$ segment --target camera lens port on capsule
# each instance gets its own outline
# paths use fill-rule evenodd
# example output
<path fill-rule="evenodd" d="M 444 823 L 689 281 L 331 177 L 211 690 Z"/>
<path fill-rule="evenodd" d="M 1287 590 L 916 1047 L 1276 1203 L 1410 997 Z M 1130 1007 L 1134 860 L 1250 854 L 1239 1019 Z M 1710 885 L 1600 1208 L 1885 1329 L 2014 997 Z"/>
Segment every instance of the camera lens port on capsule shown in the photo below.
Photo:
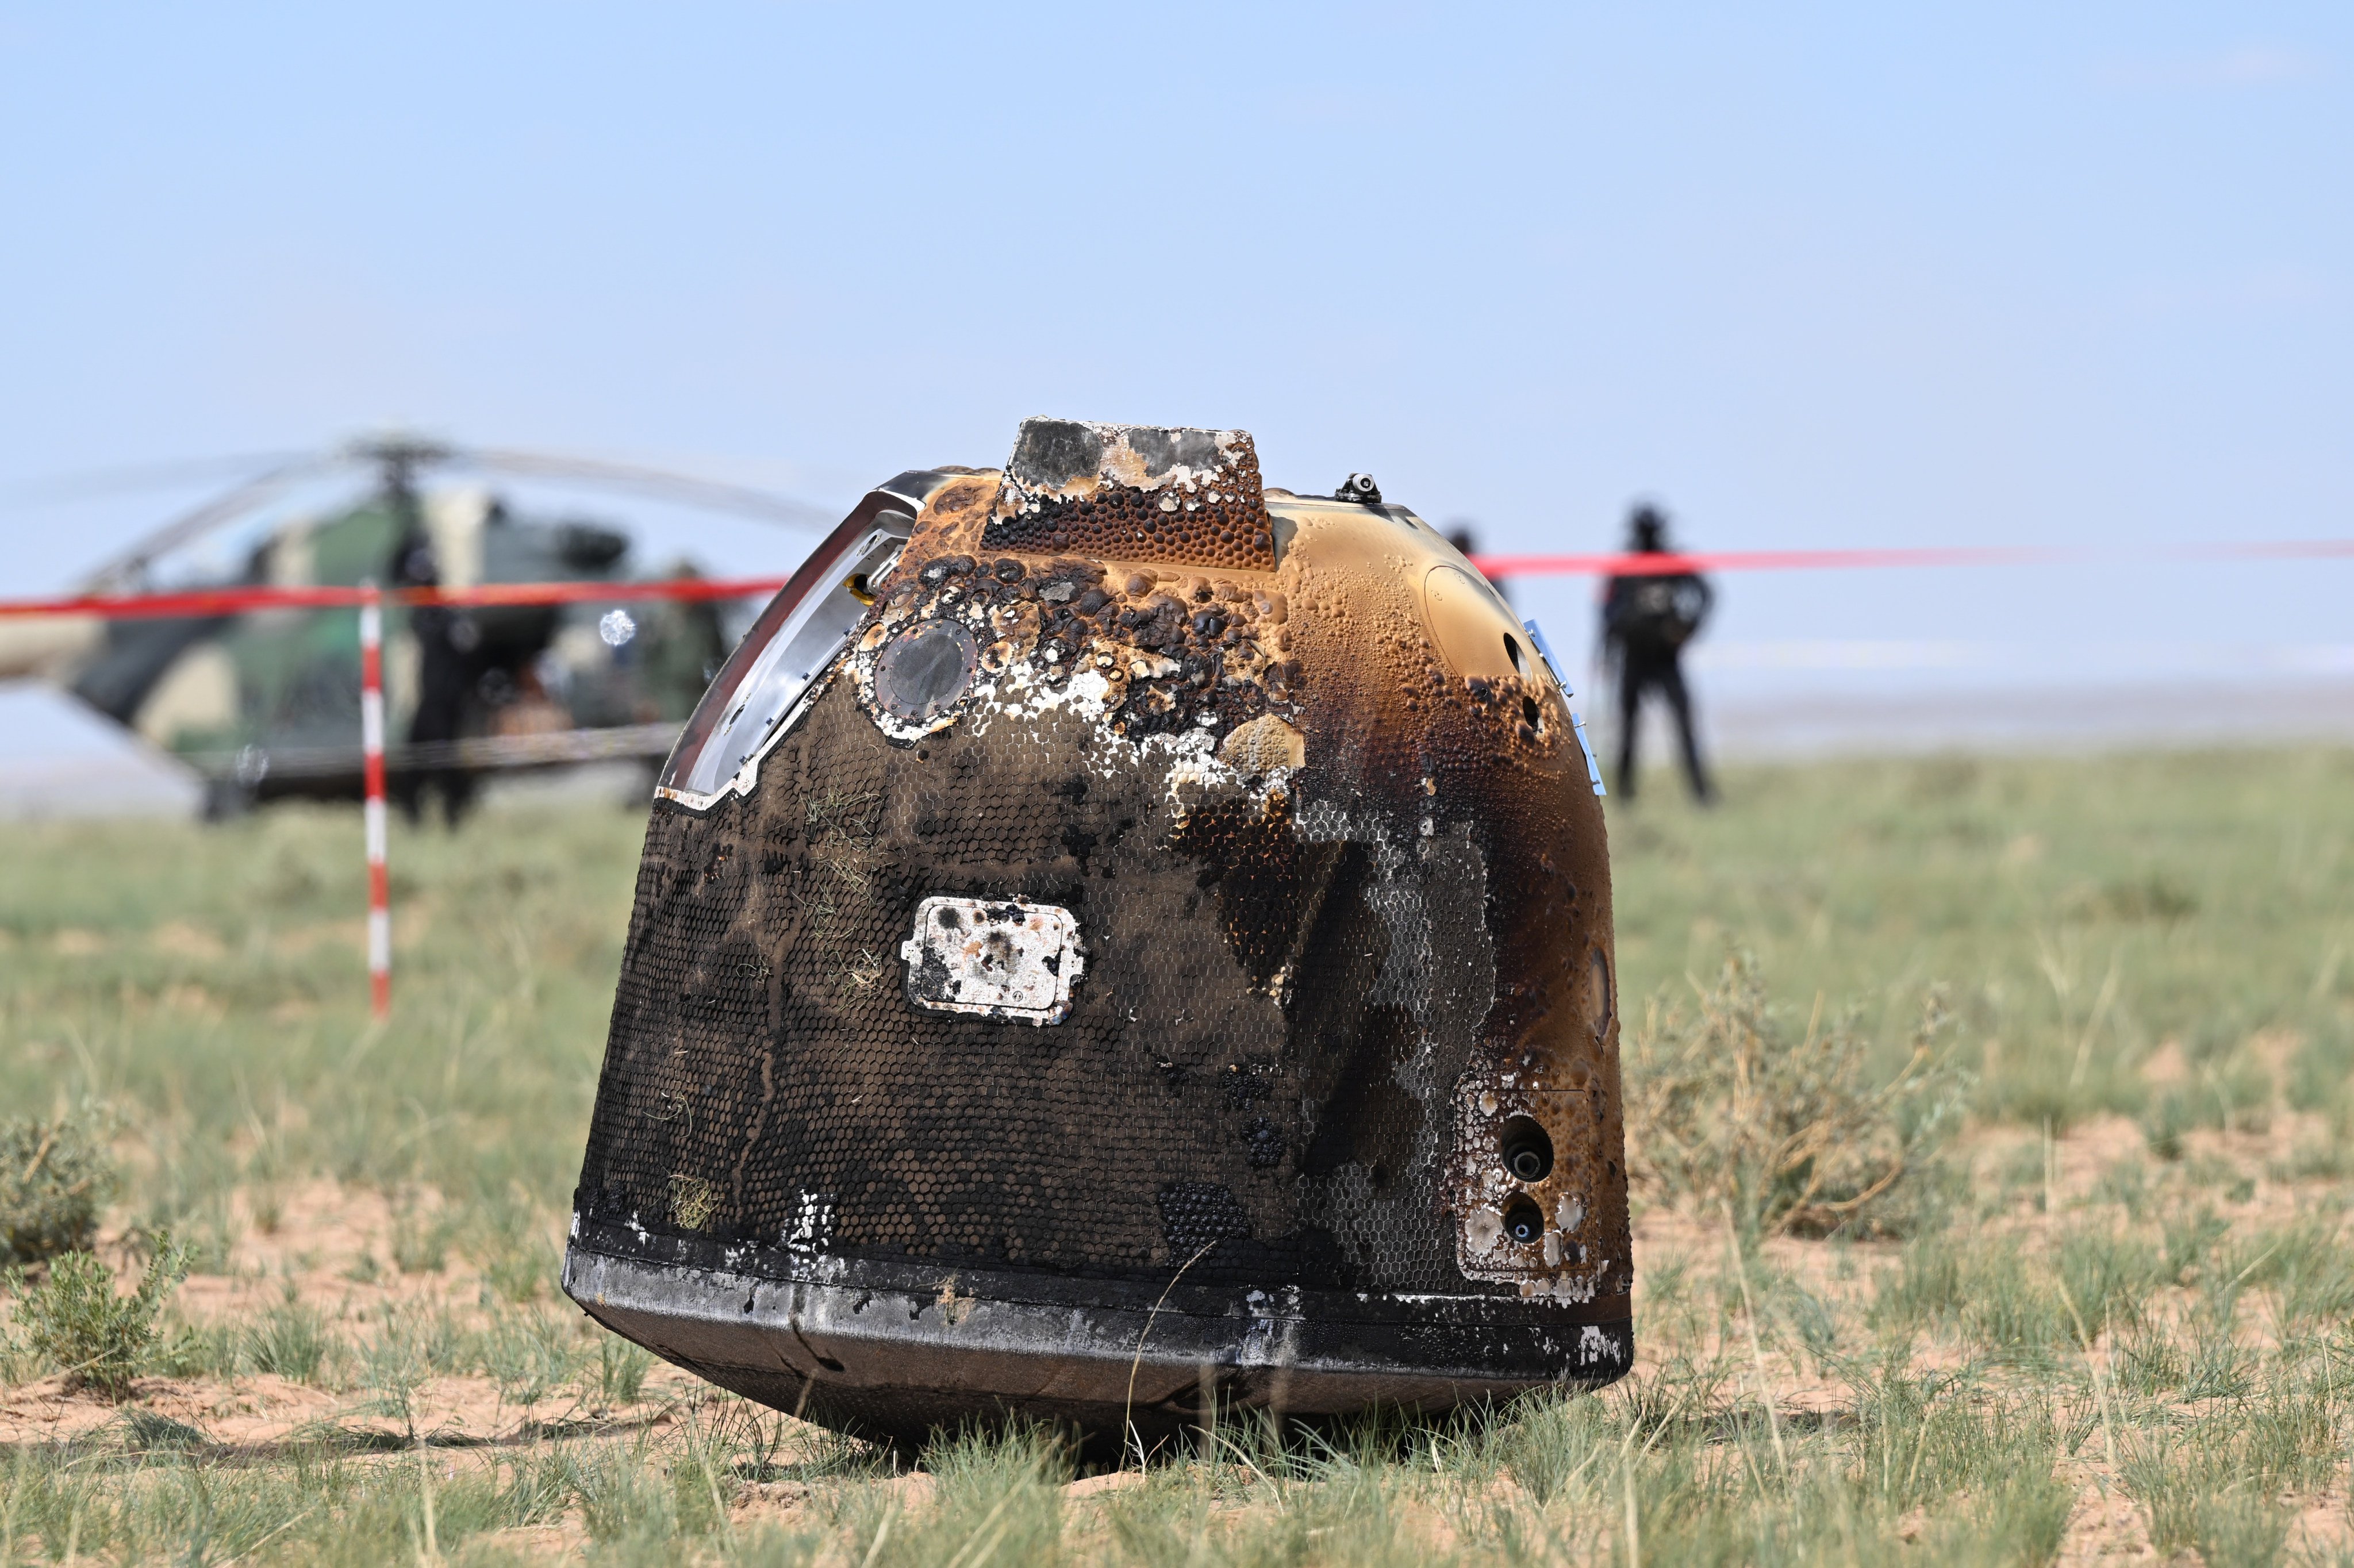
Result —
<path fill-rule="evenodd" d="M 1502 1211 L 1501 1223 L 1504 1234 L 1516 1244 L 1531 1245 L 1542 1240 L 1544 1229 L 1543 1215 L 1537 1204 L 1524 1194 L 1511 1200 Z"/>
<path fill-rule="evenodd" d="M 1550 1137 L 1533 1118 L 1520 1116 L 1509 1119 L 1500 1130 L 1500 1144 L 1504 1169 L 1517 1181 L 1531 1184 L 1541 1181 L 1551 1172 L 1555 1156 Z"/>

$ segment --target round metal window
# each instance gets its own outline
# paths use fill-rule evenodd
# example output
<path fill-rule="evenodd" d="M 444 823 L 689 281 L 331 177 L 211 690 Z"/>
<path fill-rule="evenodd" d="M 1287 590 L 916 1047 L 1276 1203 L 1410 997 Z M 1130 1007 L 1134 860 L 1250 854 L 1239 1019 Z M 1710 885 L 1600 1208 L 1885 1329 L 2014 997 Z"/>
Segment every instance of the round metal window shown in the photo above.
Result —
<path fill-rule="evenodd" d="M 949 724 L 970 688 L 978 664 L 978 650 L 971 633 L 960 623 L 933 620 L 901 630 L 885 644 L 876 660 L 873 686 L 876 705 L 904 733 L 926 733 Z"/>

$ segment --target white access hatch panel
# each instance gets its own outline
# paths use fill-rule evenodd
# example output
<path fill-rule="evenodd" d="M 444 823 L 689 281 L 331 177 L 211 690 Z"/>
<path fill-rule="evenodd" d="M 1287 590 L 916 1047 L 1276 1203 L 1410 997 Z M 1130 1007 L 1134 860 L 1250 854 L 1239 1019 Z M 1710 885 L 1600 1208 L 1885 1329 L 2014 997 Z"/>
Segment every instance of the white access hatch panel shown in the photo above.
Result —
<path fill-rule="evenodd" d="M 913 934 L 902 947 L 907 996 L 918 1008 L 1043 1024 L 1059 1023 L 1068 1013 L 1072 986 L 1084 967 L 1076 916 L 1064 907 L 1016 899 L 987 900 L 954 895 L 931 895 L 917 906 Z"/>

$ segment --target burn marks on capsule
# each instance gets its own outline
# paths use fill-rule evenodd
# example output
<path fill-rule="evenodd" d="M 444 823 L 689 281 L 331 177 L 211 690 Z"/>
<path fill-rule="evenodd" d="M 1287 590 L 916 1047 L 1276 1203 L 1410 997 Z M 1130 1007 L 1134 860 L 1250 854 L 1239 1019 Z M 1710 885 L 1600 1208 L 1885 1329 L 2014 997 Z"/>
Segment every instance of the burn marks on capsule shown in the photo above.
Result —
<path fill-rule="evenodd" d="M 1455 1094 L 1456 1140 L 1447 1185 L 1457 1211 L 1458 1264 L 1466 1277 L 1518 1284 L 1522 1294 L 1585 1303 L 1627 1290 L 1630 1282 L 1628 1259 L 1613 1255 L 1615 1239 L 1599 1223 L 1596 1198 L 1612 1190 L 1616 1175 L 1595 1157 L 1614 1120 L 1599 1083 L 1583 1090 L 1531 1089 L 1514 1079 L 1499 1082 L 1467 1076 Z"/>
<path fill-rule="evenodd" d="M 1223 1242 L 1248 1241 L 1252 1234 L 1248 1213 L 1231 1190 L 1225 1184 L 1182 1180 L 1162 1184 L 1155 1197 L 1163 1235 L 1172 1255 L 1182 1260 L 1193 1258 Z"/>
<path fill-rule="evenodd" d="M 1296 832 L 1290 796 L 1278 789 L 1259 800 L 1236 792 L 1207 801 L 1182 816 L 1170 840 L 1171 850 L 1196 863 L 1196 882 L 1214 898 L 1221 930 L 1252 988 L 1286 1001 L 1297 962 L 1315 929 L 1318 916 L 1342 853 L 1341 844 L 1305 842 Z"/>
<path fill-rule="evenodd" d="M 981 543 L 984 548 L 1040 553 L 1072 551 L 1113 559 L 1270 570 L 1278 563 L 1254 444 L 1246 431 L 1137 427 L 1034 418 L 1023 422 Z"/>
<path fill-rule="evenodd" d="M 875 662 L 869 689 L 878 722 L 896 738 L 911 740 L 953 723 L 971 688 L 979 665 L 979 652 L 972 631 L 954 620 L 928 620 L 905 626 L 884 643 Z"/>
<path fill-rule="evenodd" d="M 1243 765 L 1258 773 L 1283 767 L 1299 748 L 1299 730 L 1279 715 L 1294 710 L 1301 674 L 1291 653 L 1288 603 L 1281 590 L 1204 576 L 1164 575 L 1140 567 L 1112 578 L 1101 566 L 1058 557 L 1045 562 L 957 555 L 932 559 L 894 585 L 854 645 L 851 662 L 863 707 L 885 736 L 905 746 L 949 727 L 967 714 L 1028 713 L 1075 701 L 1115 737 L 1203 733 L 1216 744 L 1245 729 Z M 1249 726 L 1273 712 L 1280 726 Z"/>

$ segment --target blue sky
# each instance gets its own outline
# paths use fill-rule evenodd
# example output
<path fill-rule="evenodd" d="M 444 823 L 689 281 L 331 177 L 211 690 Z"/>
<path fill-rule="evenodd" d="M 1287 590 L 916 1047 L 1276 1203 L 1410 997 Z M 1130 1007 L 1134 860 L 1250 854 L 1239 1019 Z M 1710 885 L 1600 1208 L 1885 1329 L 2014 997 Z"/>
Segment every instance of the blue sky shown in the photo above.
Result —
<path fill-rule="evenodd" d="M 483 5 L 0 8 L 0 594 L 58 588 L 187 495 L 28 503 L 50 476 L 136 462 L 314 445 L 392 421 L 466 439 L 672 463 L 837 502 L 906 465 L 1000 461 L 1027 413 L 1250 428 L 1272 482 L 1318 489 L 1361 467 L 1434 520 L 1470 516 L 1497 548 L 1590 548 L 1611 538 L 1630 496 L 1662 496 L 1695 545 L 2137 541 L 2354 534 L 2354 10 L 2319 5 L 899 7 Z M 2349 566 L 1742 579 L 1726 592 L 1722 636 L 2343 641 Z M 1575 635 L 1587 590 L 1555 583 L 1524 599 Z"/>

